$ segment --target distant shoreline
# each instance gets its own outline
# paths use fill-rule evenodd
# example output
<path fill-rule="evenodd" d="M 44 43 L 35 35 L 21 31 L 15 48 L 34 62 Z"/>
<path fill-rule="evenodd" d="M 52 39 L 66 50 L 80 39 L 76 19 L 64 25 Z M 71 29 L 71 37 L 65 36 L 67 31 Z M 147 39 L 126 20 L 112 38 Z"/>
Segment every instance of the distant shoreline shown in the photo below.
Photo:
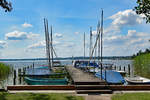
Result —
<path fill-rule="evenodd" d="M 33 60 L 31 61 L 38 60 L 47 60 L 47 58 L 26 58 L 22 59 L 16 58 L 18 59 L 13 58 L 15 59 L 0 59 L 0 61 L 28 61 Z M 114 59 L 127 60 L 131 60 L 132 58 L 132 56 L 111 56 L 107 57 L 103 57 L 103 59 L 109 59 L 116 60 Z M 66 57 L 64 58 L 54 58 L 54 60 L 77 60 L 81 59 L 79 60 L 84 59 L 89 59 L 89 57 L 84 57 L 86 58 L 82 57 L 72 57 L 74 58 L 70 57 Z M 98 58 L 97 56 L 96 59 Z"/>

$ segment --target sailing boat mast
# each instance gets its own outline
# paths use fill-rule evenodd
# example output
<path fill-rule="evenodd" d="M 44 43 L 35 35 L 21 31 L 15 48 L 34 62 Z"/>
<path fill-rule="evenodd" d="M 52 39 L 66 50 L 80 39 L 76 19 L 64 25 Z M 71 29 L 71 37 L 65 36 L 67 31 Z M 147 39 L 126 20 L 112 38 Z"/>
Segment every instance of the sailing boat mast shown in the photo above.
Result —
<path fill-rule="evenodd" d="M 49 69 L 51 69 L 51 65 L 50 56 L 50 51 L 49 38 L 49 34 L 48 27 L 48 23 L 47 19 L 44 18 L 44 24 L 45 30 L 45 34 L 46 48 L 46 55 L 48 59 L 48 63 Z"/>
<path fill-rule="evenodd" d="M 103 65 L 102 67 L 103 57 L 102 59 L 103 54 L 102 56 L 103 50 L 103 38 L 102 40 L 103 36 L 103 10 L 102 8 L 101 19 L 101 80 L 102 78 L 102 71 L 103 67 L 102 69 Z M 106 78 L 106 72 L 105 74 L 105 80 Z"/>
<path fill-rule="evenodd" d="M 84 33 L 84 60 L 85 58 L 85 31 Z"/>
<path fill-rule="evenodd" d="M 90 46 L 89 50 L 90 52 L 89 53 L 89 57 L 91 57 L 92 53 L 92 27 L 90 27 Z"/>
<path fill-rule="evenodd" d="M 51 65 L 53 68 L 53 51 L 54 53 L 53 48 L 53 43 L 52 30 L 52 25 L 51 27 L 51 31 L 50 38 L 51 50 L 51 59 L 52 57 L 51 61 L 52 59 Z"/>
<path fill-rule="evenodd" d="M 98 21 L 97 30 L 98 35 L 97 36 L 98 46 L 97 44 L 98 48 L 98 62 L 100 66 L 100 21 Z"/>

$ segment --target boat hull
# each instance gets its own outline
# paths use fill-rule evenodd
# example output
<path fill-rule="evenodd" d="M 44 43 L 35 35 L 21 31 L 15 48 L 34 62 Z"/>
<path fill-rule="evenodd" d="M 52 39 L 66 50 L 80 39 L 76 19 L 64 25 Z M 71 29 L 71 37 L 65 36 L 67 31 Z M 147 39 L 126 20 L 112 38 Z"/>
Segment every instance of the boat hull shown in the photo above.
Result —
<path fill-rule="evenodd" d="M 67 85 L 68 83 L 67 79 L 66 78 L 62 79 L 55 79 L 41 78 L 36 78 L 24 77 L 25 80 L 28 85 Z"/>
<path fill-rule="evenodd" d="M 149 85 L 150 83 L 150 79 L 144 78 L 145 77 L 141 77 L 127 78 L 126 76 L 125 80 L 129 83 L 127 84 L 134 85 L 140 85 L 145 84 Z"/>

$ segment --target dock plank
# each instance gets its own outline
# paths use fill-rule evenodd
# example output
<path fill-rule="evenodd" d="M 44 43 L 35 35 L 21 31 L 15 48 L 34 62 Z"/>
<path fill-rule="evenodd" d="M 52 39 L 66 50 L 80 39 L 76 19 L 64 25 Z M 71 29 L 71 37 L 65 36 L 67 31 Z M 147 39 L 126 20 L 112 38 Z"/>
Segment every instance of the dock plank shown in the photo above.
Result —
<path fill-rule="evenodd" d="M 84 84 L 89 85 L 87 84 L 92 85 L 93 84 L 94 85 L 103 84 L 103 85 L 107 83 L 105 81 L 98 78 L 94 77 L 95 76 L 89 73 L 84 72 L 81 70 L 71 66 L 67 66 L 66 68 L 72 78 L 74 83 L 77 85 L 86 85 Z"/>

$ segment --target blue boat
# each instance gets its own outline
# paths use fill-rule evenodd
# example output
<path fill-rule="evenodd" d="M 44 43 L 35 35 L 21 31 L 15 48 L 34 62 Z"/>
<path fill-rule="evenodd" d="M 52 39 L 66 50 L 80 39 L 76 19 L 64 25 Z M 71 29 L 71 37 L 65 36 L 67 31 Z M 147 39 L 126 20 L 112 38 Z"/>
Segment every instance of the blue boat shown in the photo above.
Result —
<path fill-rule="evenodd" d="M 124 84 L 125 82 L 124 78 L 122 77 L 120 73 L 112 70 L 106 70 L 106 72 L 104 71 L 102 71 L 102 79 L 104 79 L 105 80 L 106 79 L 106 81 L 108 84 Z M 96 73 L 95 72 L 95 76 L 99 78 L 101 77 L 101 72 L 100 71 Z M 106 74 L 106 78 L 105 77 L 105 73 Z"/>
<path fill-rule="evenodd" d="M 32 68 L 26 69 L 26 73 L 24 74 L 29 75 L 38 75 L 36 76 L 41 75 L 50 75 L 52 72 L 47 68 L 49 67 L 39 67 L 37 68 L 32 69 L 34 68 Z"/>
<path fill-rule="evenodd" d="M 74 61 L 73 66 L 77 68 L 81 68 L 92 67 L 96 67 L 94 68 L 99 67 L 97 63 L 95 62 L 85 61 L 81 61 L 77 60 L 79 61 Z"/>
<path fill-rule="evenodd" d="M 55 73 L 51 71 L 50 71 L 48 67 L 38 67 L 33 69 L 31 68 L 26 70 L 26 71 L 25 75 L 33 76 L 35 77 L 24 77 L 25 82 L 29 85 L 67 85 L 68 83 L 68 82 L 67 78 L 46 78 L 41 76 L 45 76 L 47 77 L 52 76 L 57 76 L 66 74 L 64 73 Z"/>
<path fill-rule="evenodd" d="M 68 83 L 68 82 L 67 78 L 60 79 L 56 79 L 44 78 L 36 78 L 28 77 L 24 77 L 24 79 L 28 85 L 67 85 Z"/>

